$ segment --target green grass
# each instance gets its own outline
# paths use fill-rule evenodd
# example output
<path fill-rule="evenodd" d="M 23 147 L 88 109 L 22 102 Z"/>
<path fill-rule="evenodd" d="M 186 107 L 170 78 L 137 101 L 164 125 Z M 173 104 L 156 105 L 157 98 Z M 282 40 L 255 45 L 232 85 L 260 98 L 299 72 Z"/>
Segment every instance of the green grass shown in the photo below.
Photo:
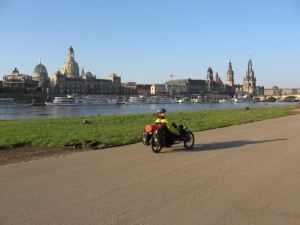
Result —
<path fill-rule="evenodd" d="M 155 116 L 153 112 L 142 114 L 84 117 L 61 118 L 49 119 L 29 119 L 7 120 L 0 120 L 0 148 L 5 148 L 29 145 L 38 146 L 54 146 L 58 147 L 73 143 L 82 143 L 88 140 L 99 141 L 103 147 L 133 143 L 141 141 L 141 134 L 145 125 L 154 122 Z M 292 115 L 297 113 L 287 106 L 285 107 L 254 107 L 249 110 L 245 110 L 244 108 L 238 109 L 206 110 L 170 112 L 166 114 L 169 121 L 184 125 L 194 132 L 247 123 L 268 119 Z"/>

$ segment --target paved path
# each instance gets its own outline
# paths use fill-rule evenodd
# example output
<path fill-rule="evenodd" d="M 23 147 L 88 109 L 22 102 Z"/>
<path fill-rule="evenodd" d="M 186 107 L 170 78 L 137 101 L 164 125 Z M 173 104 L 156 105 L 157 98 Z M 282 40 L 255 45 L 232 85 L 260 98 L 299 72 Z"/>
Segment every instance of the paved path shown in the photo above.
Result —
<path fill-rule="evenodd" d="M 57 158 L 50 158 L 0 167 L 0 224 L 20 224 L 36 225 L 59 224 L 68 225 L 109 224 L 132 225 L 136 224 L 157 225 L 242 225 L 246 224 L 253 225 L 300 225 L 300 145 L 299 141 L 300 127 L 300 114 L 282 118 L 196 133 L 196 143 L 193 151 L 184 151 L 181 146 L 165 150 L 159 154 L 152 153 L 149 147 L 144 146 L 140 143 L 111 149 L 78 153 Z"/>

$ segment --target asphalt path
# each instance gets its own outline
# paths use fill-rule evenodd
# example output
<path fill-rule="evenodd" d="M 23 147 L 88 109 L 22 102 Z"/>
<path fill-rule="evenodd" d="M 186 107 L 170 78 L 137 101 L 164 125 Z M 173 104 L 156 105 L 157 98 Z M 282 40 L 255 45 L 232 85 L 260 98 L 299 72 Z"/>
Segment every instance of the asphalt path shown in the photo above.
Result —
<path fill-rule="evenodd" d="M 76 153 L 62 157 L 54 157 L 22 163 L 0 166 L 0 224 L 45 225 L 49 224 L 78 225 L 96 224 L 145 225 L 238 225 L 250 224 L 267 225 L 300 224 L 300 146 L 299 142 L 300 126 L 300 114 L 275 119 L 195 133 L 195 147 L 189 151 L 185 151 L 182 145 L 163 150 L 158 154 L 152 152 L 150 148 L 141 143 L 108 149 Z"/>

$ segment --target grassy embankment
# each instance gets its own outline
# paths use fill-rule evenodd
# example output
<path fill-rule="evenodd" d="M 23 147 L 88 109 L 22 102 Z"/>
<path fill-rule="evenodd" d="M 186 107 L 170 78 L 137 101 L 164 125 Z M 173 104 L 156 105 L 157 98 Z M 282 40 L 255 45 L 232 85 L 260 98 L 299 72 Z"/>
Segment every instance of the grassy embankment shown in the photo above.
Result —
<path fill-rule="evenodd" d="M 71 143 L 83 143 L 88 140 L 100 141 L 100 147 L 104 147 L 127 144 L 141 141 L 141 133 L 146 123 L 152 123 L 155 119 L 154 113 L 142 113 L 144 114 L 125 115 L 81 117 L 46 119 L 31 119 L 9 120 L 0 120 L 0 149 L 5 148 L 29 145 L 38 146 L 64 146 Z M 287 107 L 254 107 L 249 110 L 245 110 L 245 108 L 237 109 L 208 110 L 192 111 L 168 112 L 167 116 L 170 122 L 174 122 L 188 126 L 191 131 L 199 131 L 235 125 L 296 114 L 297 112 L 290 110 L 293 108 Z"/>

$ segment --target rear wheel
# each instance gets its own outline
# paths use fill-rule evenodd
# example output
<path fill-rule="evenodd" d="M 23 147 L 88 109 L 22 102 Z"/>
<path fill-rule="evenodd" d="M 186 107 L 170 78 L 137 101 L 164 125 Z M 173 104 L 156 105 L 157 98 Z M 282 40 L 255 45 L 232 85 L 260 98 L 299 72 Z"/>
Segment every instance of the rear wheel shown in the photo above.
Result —
<path fill-rule="evenodd" d="M 190 131 L 186 131 L 184 138 L 184 147 L 187 149 L 191 149 L 194 145 L 194 134 Z"/>
<path fill-rule="evenodd" d="M 154 151 L 152 152 L 158 153 L 160 152 L 163 146 L 162 145 L 162 139 L 160 134 L 158 130 L 155 130 L 153 133 L 153 134 L 150 141 L 151 147 L 151 149 Z"/>

